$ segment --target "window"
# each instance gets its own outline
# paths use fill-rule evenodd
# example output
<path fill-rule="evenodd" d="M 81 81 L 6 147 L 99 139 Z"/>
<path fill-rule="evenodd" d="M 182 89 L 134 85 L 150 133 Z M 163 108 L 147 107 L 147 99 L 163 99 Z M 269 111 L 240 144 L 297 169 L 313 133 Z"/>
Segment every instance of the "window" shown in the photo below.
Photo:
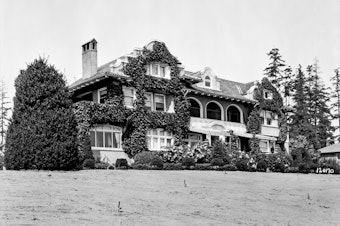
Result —
<path fill-rule="evenodd" d="M 214 119 L 221 120 L 221 108 L 216 104 L 217 103 L 211 102 L 207 105 L 207 118 L 210 119 Z"/>
<path fill-rule="evenodd" d="M 241 116 L 240 111 L 237 107 L 233 106 L 229 106 L 227 110 L 227 121 L 234 122 L 239 122 L 240 124 L 241 120 Z"/>
<path fill-rule="evenodd" d="M 97 102 L 101 103 L 104 103 L 107 97 L 107 91 L 106 87 L 103 88 L 98 90 L 98 99 L 99 101 Z"/>
<path fill-rule="evenodd" d="M 205 79 L 205 85 L 206 87 L 210 87 L 211 85 L 211 80 L 209 76 L 206 76 Z"/>
<path fill-rule="evenodd" d="M 264 92 L 264 98 L 267 99 L 272 99 L 272 92 L 267 90 L 262 91 Z"/>
<path fill-rule="evenodd" d="M 193 99 L 189 99 L 190 105 L 191 103 L 190 112 L 190 116 L 195 117 L 200 117 L 200 106 L 198 102 L 197 101 Z"/>
<path fill-rule="evenodd" d="M 274 121 L 276 119 L 276 115 L 273 112 L 269 111 L 262 111 L 261 114 L 261 122 L 263 125 L 274 126 L 275 126 Z"/>
<path fill-rule="evenodd" d="M 145 93 L 145 99 L 146 97 L 145 104 L 146 108 L 151 111 L 163 111 L 164 113 L 166 105 L 165 104 L 165 96 L 161 94 L 159 94 Z"/>
<path fill-rule="evenodd" d="M 169 67 L 167 65 L 158 63 L 152 63 L 154 64 L 150 64 L 147 68 L 147 72 L 149 75 L 164 78 L 170 78 L 170 76 L 168 72 L 169 71 Z"/>
<path fill-rule="evenodd" d="M 268 142 L 264 140 L 261 140 L 259 144 L 260 148 L 261 151 L 264 152 L 268 152 Z"/>
<path fill-rule="evenodd" d="M 160 69 L 160 77 L 165 77 L 166 73 L 166 68 L 163 64 L 163 67 L 161 64 Z"/>
<path fill-rule="evenodd" d="M 173 145 L 172 144 L 172 134 L 168 132 L 163 129 L 152 129 L 154 130 L 149 130 L 147 133 L 147 141 L 148 149 L 151 150 L 160 150 L 164 149 L 164 147 Z"/>
<path fill-rule="evenodd" d="M 125 106 L 129 107 L 133 107 L 134 94 L 134 90 L 133 88 L 123 87 L 124 99 Z"/>
<path fill-rule="evenodd" d="M 164 111 L 165 109 L 165 97 L 164 95 L 156 94 L 155 95 L 155 110 L 158 111 Z"/>
<path fill-rule="evenodd" d="M 201 134 L 190 133 L 189 132 L 185 138 L 185 142 L 191 147 L 192 147 L 203 141 L 202 136 Z"/>
<path fill-rule="evenodd" d="M 121 147 L 121 137 L 122 131 L 120 127 L 113 126 L 107 125 L 100 125 L 90 130 L 90 133 L 91 147 L 95 149 L 97 148 L 104 149 L 120 149 Z"/>
<path fill-rule="evenodd" d="M 151 111 L 152 109 L 152 94 L 150 93 L 145 93 L 145 99 L 146 97 L 145 104 L 146 108 Z"/>
<path fill-rule="evenodd" d="M 152 75 L 158 75 L 158 69 L 159 65 L 157 64 L 153 64 L 151 65 L 152 69 Z"/>

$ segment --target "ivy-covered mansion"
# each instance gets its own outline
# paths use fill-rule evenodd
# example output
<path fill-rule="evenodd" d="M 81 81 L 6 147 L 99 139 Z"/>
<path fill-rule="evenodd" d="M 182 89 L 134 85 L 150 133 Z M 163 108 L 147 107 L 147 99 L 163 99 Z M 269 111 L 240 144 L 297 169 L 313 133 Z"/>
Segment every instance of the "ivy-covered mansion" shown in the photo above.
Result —
<path fill-rule="evenodd" d="M 261 83 L 254 82 L 244 83 L 231 81 L 217 77 L 209 67 L 195 73 L 185 70 L 182 65 L 168 50 L 164 43 L 155 41 L 151 42 L 141 49 L 137 49 L 126 55 L 98 67 L 97 62 L 97 43 L 94 39 L 82 46 L 82 61 L 83 73 L 82 78 L 69 86 L 73 98 L 78 125 L 81 151 L 93 153 L 93 157 L 112 162 L 119 158 L 133 157 L 136 153 L 146 150 L 163 150 L 166 146 L 186 143 L 191 146 L 199 142 L 205 141 L 211 144 L 219 139 L 230 143 L 230 136 L 236 137 L 238 148 L 244 151 L 250 151 L 255 142 L 262 152 L 270 153 L 285 145 L 286 139 L 286 134 L 283 130 L 284 115 L 281 111 L 282 107 L 282 99 L 273 86 L 264 78 Z"/>

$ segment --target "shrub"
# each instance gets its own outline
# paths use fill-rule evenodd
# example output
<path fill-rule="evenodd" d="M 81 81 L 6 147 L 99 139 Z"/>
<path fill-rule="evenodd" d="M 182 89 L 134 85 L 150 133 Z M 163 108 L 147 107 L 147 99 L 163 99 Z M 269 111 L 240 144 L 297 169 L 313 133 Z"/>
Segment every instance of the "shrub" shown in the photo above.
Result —
<path fill-rule="evenodd" d="M 183 157 L 190 157 L 195 159 L 195 162 L 200 163 L 209 163 L 212 157 L 212 154 L 211 149 L 208 144 L 207 142 L 202 142 L 200 143 L 199 143 L 190 148 L 186 149 L 184 153 L 183 152 Z"/>
<path fill-rule="evenodd" d="M 152 152 L 148 151 L 143 151 L 145 152 L 141 152 L 135 155 L 134 159 L 134 163 L 137 164 L 146 164 L 146 165 L 150 164 L 155 155 Z"/>
<path fill-rule="evenodd" d="M 72 107 L 72 101 L 67 86 L 62 74 L 52 66 L 47 64 L 46 60 L 41 58 L 28 65 L 26 70 L 21 70 L 19 75 L 15 81 L 16 94 L 14 100 L 14 108 L 11 121 L 8 127 L 6 141 L 5 162 L 7 168 L 16 170 L 23 169 L 67 170 L 77 169 L 84 159 L 78 150 L 77 137 L 77 124 Z"/>
<path fill-rule="evenodd" d="M 248 171 L 249 169 L 248 164 L 248 160 L 243 158 L 241 158 L 236 161 L 236 166 L 238 170 L 243 171 Z"/>
<path fill-rule="evenodd" d="M 186 157 L 182 159 L 182 166 L 187 167 L 185 168 L 190 168 L 191 166 L 195 166 L 195 160 L 192 158 Z"/>
<path fill-rule="evenodd" d="M 97 169 L 109 169 L 109 167 L 112 166 L 108 163 L 104 162 L 96 162 L 94 168 Z"/>
<path fill-rule="evenodd" d="M 297 167 L 288 167 L 287 172 L 290 173 L 298 173 L 299 172 L 299 168 Z"/>
<path fill-rule="evenodd" d="M 271 170 L 274 172 L 282 172 L 282 173 L 286 171 L 286 168 L 284 163 L 280 161 L 276 161 L 276 163 L 275 161 Z"/>
<path fill-rule="evenodd" d="M 310 168 L 308 163 L 300 163 L 298 167 L 298 168 L 299 173 L 306 173 L 306 174 L 310 173 Z"/>
<path fill-rule="evenodd" d="M 182 170 L 182 164 L 178 163 L 164 163 L 163 168 L 165 170 Z"/>
<path fill-rule="evenodd" d="M 218 158 L 214 158 L 213 160 L 212 158 L 211 165 L 212 166 L 221 166 L 225 165 L 223 159 Z"/>
<path fill-rule="evenodd" d="M 259 160 L 259 162 L 257 164 L 257 168 L 256 166 L 257 171 L 264 172 L 266 172 L 268 166 L 267 165 L 266 161 L 263 159 Z"/>
<path fill-rule="evenodd" d="M 210 170 L 211 168 L 210 164 L 204 163 L 206 164 L 196 164 L 194 169 L 197 170 Z"/>
<path fill-rule="evenodd" d="M 232 164 L 228 164 L 226 165 L 225 165 L 219 168 L 222 170 L 225 171 L 236 171 L 237 169 L 238 168 L 234 165 Z"/>
<path fill-rule="evenodd" d="M 139 170 L 148 170 L 152 168 L 148 165 L 144 164 L 133 164 L 130 166 L 134 169 Z"/>
<path fill-rule="evenodd" d="M 328 160 L 324 160 L 320 161 L 320 163 L 319 167 L 324 168 L 328 168 L 333 169 L 335 175 L 336 174 L 340 174 L 340 165 L 336 162 L 338 161 L 330 159 Z"/>
<path fill-rule="evenodd" d="M 83 163 L 83 167 L 86 169 L 94 169 L 95 167 L 95 161 L 92 159 L 86 159 Z"/>
<path fill-rule="evenodd" d="M 230 158 L 228 154 L 227 156 L 227 147 L 222 141 L 218 140 L 213 144 L 212 153 L 212 158 L 215 159 L 220 159 L 226 164 L 230 163 Z"/>
<path fill-rule="evenodd" d="M 128 164 L 127 159 L 123 158 L 120 158 L 116 160 L 116 165 L 115 163 L 116 168 L 123 169 L 128 169 Z"/>
<path fill-rule="evenodd" d="M 153 157 L 150 163 L 151 168 L 156 169 L 163 169 L 163 163 L 160 157 L 158 156 L 153 156 Z"/>

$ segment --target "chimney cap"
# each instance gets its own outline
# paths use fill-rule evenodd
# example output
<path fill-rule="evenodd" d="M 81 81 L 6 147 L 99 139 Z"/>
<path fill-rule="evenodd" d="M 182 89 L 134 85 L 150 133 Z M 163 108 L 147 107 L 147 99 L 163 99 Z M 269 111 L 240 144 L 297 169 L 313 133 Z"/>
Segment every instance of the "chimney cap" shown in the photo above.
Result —
<path fill-rule="evenodd" d="M 90 43 L 97 43 L 97 41 L 93 38 L 92 40 L 82 45 L 83 46 L 84 46 Z"/>

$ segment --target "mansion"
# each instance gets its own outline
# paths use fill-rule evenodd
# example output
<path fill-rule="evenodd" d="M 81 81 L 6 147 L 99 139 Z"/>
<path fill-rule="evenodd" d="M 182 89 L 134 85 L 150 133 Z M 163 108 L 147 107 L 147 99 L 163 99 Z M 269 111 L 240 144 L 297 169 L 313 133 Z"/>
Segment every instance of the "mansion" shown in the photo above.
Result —
<path fill-rule="evenodd" d="M 251 112 L 259 103 L 254 97 L 254 90 L 258 87 L 258 82 L 242 83 L 219 78 L 209 67 L 197 72 L 187 71 L 178 61 L 178 77 L 173 71 L 173 67 L 163 61 L 156 60 L 144 66 L 145 76 L 153 78 L 163 84 L 170 83 L 176 78 L 181 84 L 181 91 L 186 101 L 190 102 L 190 123 L 183 139 L 190 147 L 204 140 L 210 144 L 217 140 L 229 142 L 231 133 L 237 136 L 238 148 L 243 151 L 250 151 L 249 141 L 254 135 L 247 131 L 247 122 Z M 132 85 L 134 78 L 124 72 L 124 67 L 128 64 L 130 59 L 137 58 L 142 55 L 144 50 L 153 51 L 155 41 L 149 43 L 142 49 L 135 49 L 131 53 L 97 67 L 97 43 L 94 39 L 82 46 L 82 65 L 83 73 L 81 78 L 69 86 L 74 102 L 87 101 L 104 104 L 110 97 L 108 87 L 113 84 L 120 88 L 123 96 L 124 109 L 136 109 L 137 90 L 138 84 Z M 123 149 L 124 138 L 124 131 L 128 131 L 127 125 L 99 123 L 92 125 L 88 133 L 91 144 L 91 149 L 95 157 L 114 162 L 118 158 L 129 158 Z M 276 151 L 277 147 L 277 140 L 280 132 L 277 113 L 266 110 L 261 110 L 261 132 L 255 135 L 260 141 L 259 145 L 262 152 L 269 153 Z M 144 94 L 144 108 L 151 112 L 161 112 L 163 116 L 167 118 L 167 114 L 176 116 L 178 107 L 175 102 L 176 98 L 155 85 L 154 88 L 148 88 Z M 159 151 L 170 145 L 174 145 L 174 135 L 172 131 L 167 131 L 166 126 L 158 127 L 151 126 L 147 130 L 145 138 L 148 150 Z M 266 89 L 263 93 L 263 99 L 272 99 L 273 94 Z"/>

